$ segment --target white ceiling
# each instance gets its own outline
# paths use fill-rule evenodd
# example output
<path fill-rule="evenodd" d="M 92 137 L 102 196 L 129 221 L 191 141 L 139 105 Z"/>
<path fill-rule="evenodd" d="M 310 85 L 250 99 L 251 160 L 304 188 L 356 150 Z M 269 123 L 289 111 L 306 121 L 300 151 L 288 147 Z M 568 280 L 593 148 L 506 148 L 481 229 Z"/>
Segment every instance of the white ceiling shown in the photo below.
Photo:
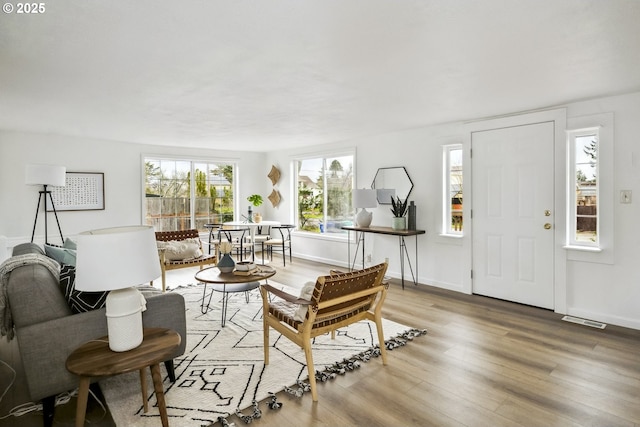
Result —
<path fill-rule="evenodd" d="M 139 0 L 133 1 L 47 0 L 43 15 L 0 14 L 0 129 L 34 131 L 144 143 L 263 151 L 339 141 L 401 129 L 499 115 L 560 105 L 574 101 L 640 90 L 640 0 Z"/>

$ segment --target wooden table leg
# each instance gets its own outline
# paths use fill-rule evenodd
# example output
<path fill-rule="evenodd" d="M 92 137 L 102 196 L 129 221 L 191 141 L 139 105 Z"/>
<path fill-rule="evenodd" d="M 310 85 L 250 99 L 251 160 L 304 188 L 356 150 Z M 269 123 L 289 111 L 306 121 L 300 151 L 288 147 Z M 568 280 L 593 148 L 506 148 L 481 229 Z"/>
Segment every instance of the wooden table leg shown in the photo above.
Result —
<path fill-rule="evenodd" d="M 88 398 L 88 394 L 90 382 L 90 377 L 86 377 L 82 376 L 84 377 L 80 377 L 80 381 L 78 395 L 77 399 L 76 420 L 75 427 L 84 427 L 84 423 Z"/>
<path fill-rule="evenodd" d="M 159 364 L 158 363 L 151 365 L 151 371 L 159 410 L 163 427 L 167 427 L 169 426 L 165 400 L 164 397 L 164 392 L 160 370 Z"/>
<path fill-rule="evenodd" d="M 142 394 L 143 404 L 144 413 L 148 413 L 148 405 L 147 392 L 146 375 L 144 367 L 143 369 L 140 369 L 140 377 Z"/>

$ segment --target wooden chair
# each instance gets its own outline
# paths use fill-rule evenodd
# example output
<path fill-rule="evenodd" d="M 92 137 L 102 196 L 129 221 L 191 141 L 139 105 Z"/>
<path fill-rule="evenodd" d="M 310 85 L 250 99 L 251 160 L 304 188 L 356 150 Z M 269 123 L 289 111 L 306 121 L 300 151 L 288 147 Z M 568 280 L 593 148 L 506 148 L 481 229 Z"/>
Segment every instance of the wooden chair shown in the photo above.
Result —
<path fill-rule="evenodd" d="M 200 269 L 208 265 L 214 265 L 217 263 L 217 259 L 215 255 L 203 253 L 201 257 L 193 259 L 183 260 L 166 260 L 164 251 L 160 250 L 159 254 L 162 276 L 162 291 L 166 291 L 166 271 L 170 270 L 200 266 Z M 197 229 L 190 229 L 188 230 L 184 230 L 157 232 L 155 233 L 157 241 L 162 241 L 166 242 L 171 241 L 177 241 L 189 239 L 197 239 L 200 244 L 200 248 L 202 251 L 202 243 Z"/>
<path fill-rule="evenodd" d="M 260 287 L 263 303 L 264 355 L 265 365 L 269 365 L 269 327 L 274 329 L 303 349 L 305 353 L 313 402 L 318 400 L 312 352 L 312 338 L 330 332 L 334 338 L 335 330 L 362 320 L 370 320 L 376 325 L 383 366 L 387 364 L 385 344 L 381 320 L 381 308 L 385 299 L 388 285 L 382 281 L 387 268 L 387 262 L 361 270 L 318 277 L 313 288 L 312 296 L 308 300 L 285 292 L 267 284 Z M 307 306 L 307 312 L 303 321 L 296 321 L 294 317 L 300 306 Z M 280 298 L 270 301 L 271 294 Z"/>

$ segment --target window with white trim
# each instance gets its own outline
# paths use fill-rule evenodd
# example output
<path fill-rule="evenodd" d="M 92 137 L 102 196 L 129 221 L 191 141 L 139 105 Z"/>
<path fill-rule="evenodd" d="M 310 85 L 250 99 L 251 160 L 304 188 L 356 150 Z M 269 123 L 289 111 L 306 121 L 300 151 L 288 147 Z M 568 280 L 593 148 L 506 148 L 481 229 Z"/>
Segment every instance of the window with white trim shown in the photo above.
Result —
<path fill-rule="evenodd" d="M 153 226 L 156 231 L 182 230 L 194 228 L 206 232 L 204 225 L 208 223 L 220 223 L 234 219 L 234 185 L 235 167 L 233 163 L 196 160 L 149 157 L 144 159 L 144 223 Z"/>
<path fill-rule="evenodd" d="M 463 155 L 462 144 L 443 145 L 443 222 L 442 226 L 443 234 L 456 235 L 463 235 Z"/>
<path fill-rule="evenodd" d="M 567 194 L 568 198 L 568 230 L 567 242 L 571 246 L 599 247 L 599 229 L 600 225 L 599 216 L 599 195 L 600 191 L 598 179 L 599 175 L 599 127 L 587 128 L 567 131 L 568 157 L 568 180 L 569 186 Z"/>
<path fill-rule="evenodd" d="M 298 229 L 315 233 L 340 234 L 347 233 L 340 228 L 344 225 L 353 225 L 354 211 L 352 204 L 352 192 L 354 184 L 354 163 L 355 157 L 352 153 L 336 154 L 331 155 L 317 156 L 295 160 L 297 174 L 296 191 L 298 198 L 296 209 Z"/>

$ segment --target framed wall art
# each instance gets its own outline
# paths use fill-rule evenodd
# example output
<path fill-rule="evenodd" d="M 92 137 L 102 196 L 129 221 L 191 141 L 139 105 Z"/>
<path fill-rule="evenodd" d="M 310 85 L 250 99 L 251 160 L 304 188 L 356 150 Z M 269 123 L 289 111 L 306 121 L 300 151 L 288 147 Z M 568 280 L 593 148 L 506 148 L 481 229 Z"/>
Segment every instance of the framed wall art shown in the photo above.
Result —
<path fill-rule="evenodd" d="M 51 187 L 51 195 L 57 211 L 90 210 L 105 210 L 104 191 L 104 173 L 82 172 L 66 172 L 66 185 L 63 187 Z M 48 207 L 48 211 L 53 211 L 52 207 Z"/>

